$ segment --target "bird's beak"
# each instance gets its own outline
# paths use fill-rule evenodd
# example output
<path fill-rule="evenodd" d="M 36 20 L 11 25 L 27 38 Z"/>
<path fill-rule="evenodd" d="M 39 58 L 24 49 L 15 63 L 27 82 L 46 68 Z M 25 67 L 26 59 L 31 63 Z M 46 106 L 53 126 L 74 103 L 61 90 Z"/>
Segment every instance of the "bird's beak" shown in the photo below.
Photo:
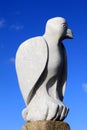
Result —
<path fill-rule="evenodd" d="M 72 39 L 73 37 L 72 31 L 69 29 L 67 29 L 66 36 L 66 38 L 68 38 Z"/>

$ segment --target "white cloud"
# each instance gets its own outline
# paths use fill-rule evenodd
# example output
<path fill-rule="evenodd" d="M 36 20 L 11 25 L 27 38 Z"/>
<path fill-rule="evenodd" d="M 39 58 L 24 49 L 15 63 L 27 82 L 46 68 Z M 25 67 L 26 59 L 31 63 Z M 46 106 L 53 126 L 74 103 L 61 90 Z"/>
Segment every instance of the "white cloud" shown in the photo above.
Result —
<path fill-rule="evenodd" d="M 4 19 L 0 19 L 0 28 L 4 27 L 5 23 L 5 20 Z"/>
<path fill-rule="evenodd" d="M 16 24 L 12 24 L 10 27 L 10 29 L 18 31 L 23 29 L 25 27 L 22 25 Z"/>
<path fill-rule="evenodd" d="M 82 86 L 85 92 L 87 92 L 87 84 L 83 84 Z"/>

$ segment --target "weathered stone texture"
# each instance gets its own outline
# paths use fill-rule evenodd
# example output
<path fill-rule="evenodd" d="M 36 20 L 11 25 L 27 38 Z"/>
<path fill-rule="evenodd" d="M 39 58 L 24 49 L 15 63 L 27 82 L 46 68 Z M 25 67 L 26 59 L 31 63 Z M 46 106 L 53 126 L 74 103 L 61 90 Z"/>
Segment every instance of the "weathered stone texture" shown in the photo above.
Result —
<path fill-rule="evenodd" d="M 64 122 L 58 121 L 32 121 L 26 124 L 22 127 L 22 130 L 70 130 L 70 128 L 68 124 Z"/>

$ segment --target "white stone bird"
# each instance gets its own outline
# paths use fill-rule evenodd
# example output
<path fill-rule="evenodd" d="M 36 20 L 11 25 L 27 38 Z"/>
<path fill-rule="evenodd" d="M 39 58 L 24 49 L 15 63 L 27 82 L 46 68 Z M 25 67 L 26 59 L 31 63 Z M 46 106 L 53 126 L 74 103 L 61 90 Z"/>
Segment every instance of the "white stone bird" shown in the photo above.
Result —
<path fill-rule="evenodd" d="M 16 69 L 19 83 L 20 87 L 24 100 L 26 104 L 26 108 L 24 109 L 22 113 L 23 117 L 26 121 L 45 120 L 64 120 L 67 115 L 68 111 L 68 108 L 62 103 L 63 99 L 66 85 L 67 73 L 67 65 L 66 54 L 64 46 L 61 41 L 67 38 L 73 38 L 72 33 L 70 29 L 68 29 L 68 26 L 65 19 L 60 17 L 56 17 L 47 21 L 45 33 L 43 36 L 40 36 L 27 40 L 22 44 L 20 46 L 16 54 Z"/>

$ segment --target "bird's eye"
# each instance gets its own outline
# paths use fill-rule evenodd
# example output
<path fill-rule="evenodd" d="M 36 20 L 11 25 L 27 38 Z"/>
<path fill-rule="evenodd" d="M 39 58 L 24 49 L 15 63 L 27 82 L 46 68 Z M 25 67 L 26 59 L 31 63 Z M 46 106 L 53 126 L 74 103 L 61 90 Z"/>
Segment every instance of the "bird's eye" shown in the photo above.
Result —
<path fill-rule="evenodd" d="M 63 28 L 66 29 L 67 29 L 67 25 L 65 24 L 63 24 Z"/>

